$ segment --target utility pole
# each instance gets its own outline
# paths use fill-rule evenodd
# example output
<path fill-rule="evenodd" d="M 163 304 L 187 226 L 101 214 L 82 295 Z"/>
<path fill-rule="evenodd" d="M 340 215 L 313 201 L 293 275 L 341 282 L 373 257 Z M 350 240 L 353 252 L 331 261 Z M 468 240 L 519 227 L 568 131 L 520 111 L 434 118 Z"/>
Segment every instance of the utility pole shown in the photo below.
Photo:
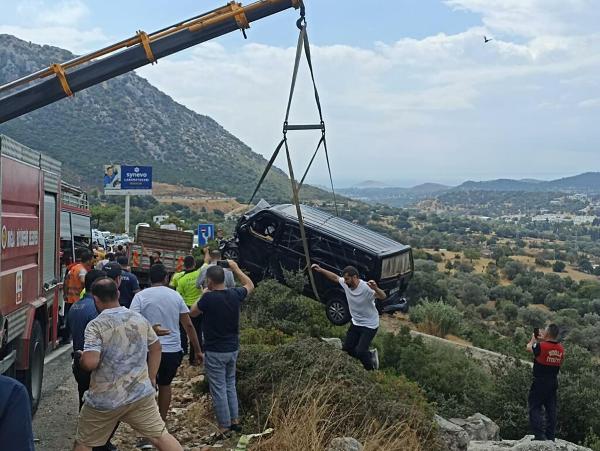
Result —
<path fill-rule="evenodd" d="M 125 197 L 125 232 L 129 237 L 130 223 L 130 196 L 128 193 Z"/>

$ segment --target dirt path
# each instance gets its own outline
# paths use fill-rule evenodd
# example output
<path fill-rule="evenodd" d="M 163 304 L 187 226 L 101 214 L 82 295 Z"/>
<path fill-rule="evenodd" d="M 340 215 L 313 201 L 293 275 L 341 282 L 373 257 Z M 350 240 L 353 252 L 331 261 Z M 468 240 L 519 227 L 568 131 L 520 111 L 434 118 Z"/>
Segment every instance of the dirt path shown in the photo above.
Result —
<path fill-rule="evenodd" d="M 70 349 L 45 364 L 42 399 L 33 423 L 36 451 L 68 451 L 72 449 L 76 429 L 78 412 L 77 389 L 71 370 Z M 201 451 L 214 449 L 227 450 L 232 449 L 236 442 L 235 438 L 224 442 L 218 442 L 210 435 L 217 430 L 212 412 L 212 407 L 208 396 L 200 392 L 197 386 L 203 379 L 200 368 L 191 366 L 184 362 L 173 382 L 173 400 L 168 420 L 168 429 L 182 444 L 186 451 Z M 113 441 L 120 451 L 135 451 L 136 434 L 126 425 L 121 425 Z"/>
<path fill-rule="evenodd" d="M 44 376 L 41 402 L 33 421 L 33 427 L 36 451 L 66 451 L 72 449 L 78 414 L 77 387 L 71 372 L 71 360 L 69 350 L 44 366 Z"/>

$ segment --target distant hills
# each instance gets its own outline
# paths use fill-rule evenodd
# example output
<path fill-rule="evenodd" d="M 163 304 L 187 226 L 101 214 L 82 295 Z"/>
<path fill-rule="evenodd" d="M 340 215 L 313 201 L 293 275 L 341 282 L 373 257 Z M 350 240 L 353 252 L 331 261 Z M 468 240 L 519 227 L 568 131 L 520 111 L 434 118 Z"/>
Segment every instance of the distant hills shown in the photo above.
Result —
<path fill-rule="evenodd" d="M 26 145 L 46 153 L 62 161 L 67 180 L 88 187 L 100 187 L 103 164 L 116 163 L 154 166 L 155 180 L 199 188 L 209 191 L 225 193 L 246 201 L 268 162 L 210 117 L 195 112 L 178 103 L 132 71 L 76 94 L 73 98 L 65 99 L 0 125 L 0 131 Z M 37 45 L 6 34 L 0 34 L 0 84 L 11 81 L 45 67 L 72 59 L 74 55 L 69 51 L 46 45 Z M 258 194 L 270 200 L 288 200 L 290 196 L 290 184 L 286 174 L 274 167 Z M 307 185 L 302 191 L 305 198 L 329 198 L 330 194 Z M 274 133 L 279 125 L 274 124 Z"/>
<path fill-rule="evenodd" d="M 594 193 L 600 193 L 600 172 L 587 172 L 581 174 L 549 181 L 545 181 L 526 179 L 521 180 L 501 179 L 477 182 L 473 181 L 467 181 L 455 188 L 461 190 L 510 191 L 541 192 L 550 192 L 554 191 L 569 192 Z"/>
<path fill-rule="evenodd" d="M 409 188 L 401 187 L 374 187 L 377 182 L 371 181 L 362 183 L 350 188 L 341 189 L 340 192 L 346 196 L 369 202 L 381 203 L 396 207 L 404 207 L 424 199 L 433 198 L 444 193 L 463 191 L 529 192 L 533 193 L 537 192 L 544 193 L 557 192 L 591 194 L 600 194 L 600 172 L 587 172 L 578 175 L 547 181 L 532 179 L 498 179 L 486 181 L 467 181 L 455 187 L 434 183 L 426 183 Z"/>
<path fill-rule="evenodd" d="M 394 187 L 387 187 L 384 185 L 380 187 L 373 186 L 378 182 L 363 182 L 353 187 L 338 190 L 342 195 L 367 202 L 373 202 L 385 204 L 396 207 L 403 207 L 413 203 L 427 198 L 439 193 L 446 191 L 452 187 L 435 183 L 425 183 L 410 188 Z"/>

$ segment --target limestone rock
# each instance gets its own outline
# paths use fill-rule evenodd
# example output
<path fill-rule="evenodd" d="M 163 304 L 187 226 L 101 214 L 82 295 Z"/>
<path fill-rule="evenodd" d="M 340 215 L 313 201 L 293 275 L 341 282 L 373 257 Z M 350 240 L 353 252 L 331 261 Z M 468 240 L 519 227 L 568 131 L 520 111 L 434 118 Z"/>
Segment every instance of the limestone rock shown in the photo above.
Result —
<path fill-rule="evenodd" d="M 557 439 L 556 442 L 546 441 L 533 441 L 533 436 L 527 436 L 520 440 L 488 441 L 473 441 L 468 445 L 468 451 L 593 451 L 588 448 L 584 447 L 562 440 Z"/>
<path fill-rule="evenodd" d="M 444 451 L 467 451 L 470 438 L 467 432 L 459 426 L 437 415 L 434 417 L 439 429 L 438 434 L 440 443 Z"/>
<path fill-rule="evenodd" d="M 494 440 L 499 440 L 499 433 L 500 429 L 498 425 L 489 418 L 479 413 L 477 413 L 465 419 L 450 419 L 449 421 L 464 429 L 468 434 L 471 440 L 485 441 Z"/>
<path fill-rule="evenodd" d="M 333 439 L 330 444 L 328 451 L 363 451 L 363 445 L 355 439 L 350 437 L 339 437 Z"/>

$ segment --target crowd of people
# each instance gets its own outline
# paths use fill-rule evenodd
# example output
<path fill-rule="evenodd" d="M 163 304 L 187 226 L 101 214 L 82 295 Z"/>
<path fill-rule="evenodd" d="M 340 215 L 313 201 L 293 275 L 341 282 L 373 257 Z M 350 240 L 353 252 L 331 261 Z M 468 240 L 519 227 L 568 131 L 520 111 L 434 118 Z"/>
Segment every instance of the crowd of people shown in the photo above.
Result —
<path fill-rule="evenodd" d="M 67 330 L 72 337 L 73 374 L 77 384 L 80 411 L 74 450 L 116 451 L 111 439 L 121 422 L 129 424 L 138 434 L 138 447 L 142 449 L 155 447 L 160 450 L 182 450 L 181 444 L 167 430 L 167 417 L 172 397 L 171 384 L 186 353 L 193 365 L 203 364 L 220 433 L 224 436 L 241 430 L 236 385 L 236 366 L 239 350 L 240 307 L 254 288 L 253 282 L 233 260 L 222 260 L 219 251 L 205 250 L 204 261 L 198 263 L 192 255 L 185 257 L 183 271 L 170 275 L 157 254 L 149 272 L 151 286 L 141 290 L 135 275 L 131 273 L 125 253 L 108 254 L 94 265 L 93 256 L 89 251 L 81 252 L 79 260 L 68 267 L 64 290 Z M 356 268 L 349 266 L 343 269 L 341 276 L 315 264 L 310 268 L 344 290 L 351 315 L 351 322 L 343 344 L 343 350 L 360 361 L 366 370 L 378 369 L 377 353 L 369 347 L 379 328 L 379 314 L 375 303 L 387 297 L 374 280 L 362 281 Z M 558 339 L 560 334 L 557 325 L 551 324 L 544 330 L 535 332 L 526 348 L 534 355 L 533 380 L 528 399 L 530 425 L 536 440 L 555 440 L 558 376 L 565 352 Z M 0 444 L 23 440 L 23 449 L 33 450 L 30 411 L 22 408 L 27 391 L 17 382 L 0 376 Z M 18 403 L 21 407 L 7 416 L 7 408 Z M 30 418 L 24 424 L 19 415 Z"/>
<path fill-rule="evenodd" d="M 100 258 L 86 251 L 81 252 L 78 261 L 68 267 L 65 278 L 66 329 L 72 338 L 73 356 L 73 374 L 77 383 L 80 412 L 74 450 L 110 451 L 116 449 L 111 440 L 120 422 L 128 423 L 139 435 L 137 446 L 141 449 L 180 450 L 182 446 L 167 432 L 166 423 L 172 396 L 171 384 L 186 353 L 192 365 L 204 364 L 205 376 L 208 382 L 220 433 L 225 435 L 240 430 L 239 412 L 235 383 L 236 360 L 239 349 L 239 319 L 241 304 L 254 287 L 251 279 L 242 272 L 233 260 L 223 261 L 219 252 L 206 249 L 203 261 L 199 262 L 190 254 L 183 260 L 183 271 L 170 275 L 159 254 L 154 252 L 149 272 L 150 287 L 141 290 L 136 276 L 131 273 L 125 252 L 108 253 Z"/>

